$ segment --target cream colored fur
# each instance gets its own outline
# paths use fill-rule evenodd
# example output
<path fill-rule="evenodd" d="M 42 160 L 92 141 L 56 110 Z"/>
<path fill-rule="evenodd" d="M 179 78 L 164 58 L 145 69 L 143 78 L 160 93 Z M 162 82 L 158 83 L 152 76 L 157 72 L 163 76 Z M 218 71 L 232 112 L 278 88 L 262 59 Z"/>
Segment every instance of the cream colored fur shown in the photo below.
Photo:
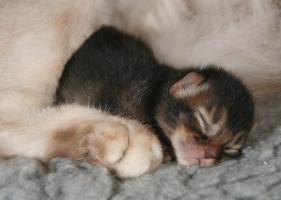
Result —
<path fill-rule="evenodd" d="M 279 83 L 280 87 L 281 77 L 281 21 L 280 10 L 276 5 L 281 1 L 277 0 L 172 0 L 145 0 L 139 1 L 117 0 L 112 0 L 112 6 L 115 13 L 112 20 L 119 28 L 144 39 L 148 45 L 152 47 L 157 58 L 163 62 L 179 68 L 190 66 L 204 66 L 210 64 L 215 64 L 233 72 L 240 76 L 251 86 L 254 84 Z"/>
<path fill-rule="evenodd" d="M 141 38 L 152 47 L 157 58 L 161 61 L 180 68 L 191 65 L 203 66 L 212 63 L 216 64 L 233 71 L 241 76 L 249 83 L 257 83 L 280 82 L 281 44 L 280 18 L 278 9 L 271 0 L 228 0 L 144 0 L 140 1 L 118 0 L 51 0 L 47 1 L 27 0 L 0 0 L 0 134 L 1 140 L 0 149 L 8 155 L 18 154 L 41 158 L 45 157 L 45 149 L 52 144 L 50 137 L 55 129 L 70 126 L 72 122 L 65 120 L 75 116 L 79 122 L 82 122 L 103 114 L 89 108 L 76 108 L 71 106 L 66 108 L 44 108 L 50 106 L 57 84 L 65 63 L 70 56 L 83 42 L 91 34 L 104 24 L 114 25 L 125 31 Z M 129 163 L 123 162 L 114 168 L 121 174 L 122 169 L 131 176 L 138 175 L 160 164 L 156 162 L 147 168 L 151 155 L 160 154 L 157 146 L 158 140 L 154 138 L 154 148 L 140 149 L 143 153 L 133 153 L 135 148 L 126 150 L 132 159 Z M 151 137 L 144 136 L 143 145 L 150 144 Z M 58 121 L 60 115 L 64 120 Z M 127 126 L 132 122 L 128 120 Z"/>
<path fill-rule="evenodd" d="M 64 64 L 71 55 L 91 33 L 98 29 L 106 20 L 107 14 L 102 11 L 105 11 L 103 0 L 75 0 L 43 1 L 29 0 L 23 1 L 13 0 L 9 1 L 1 0 L 0 3 L 0 84 L 0 115 L 1 122 L 6 121 L 13 120 L 13 118 L 21 118 L 24 114 L 50 104 L 54 92 L 59 78 L 62 72 Z"/>
<path fill-rule="evenodd" d="M 20 120 L 15 124 L 7 125 L 0 133 L 0 155 L 3 157 L 10 157 L 16 155 L 20 155 L 37 158 L 46 161 L 53 158 L 57 155 L 64 157 L 70 157 L 74 159 L 79 159 L 86 160 L 93 163 L 107 167 L 121 177 L 130 177 L 137 176 L 152 170 L 159 166 L 163 159 L 162 149 L 158 139 L 150 131 L 147 127 L 141 125 L 135 121 L 109 115 L 101 111 L 76 105 L 67 105 L 65 106 L 45 108 L 37 112 L 30 113 L 25 119 Z M 64 151 L 64 149 L 69 149 L 69 151 Z"/>

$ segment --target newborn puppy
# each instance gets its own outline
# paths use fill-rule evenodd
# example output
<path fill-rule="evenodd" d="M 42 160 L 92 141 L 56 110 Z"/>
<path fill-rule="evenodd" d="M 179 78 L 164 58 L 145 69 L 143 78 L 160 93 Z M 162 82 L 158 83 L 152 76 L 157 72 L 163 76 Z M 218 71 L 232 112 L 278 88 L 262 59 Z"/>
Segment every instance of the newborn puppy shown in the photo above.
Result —
<path fill-rule="evenodd" d="M 103 27 L 89 38 L 72 57 L 66 65 L 58 87 L 55 99 L 55 104 L 79 104 L 97 108 L 122 117 L 136 120 L 150 127 L 163 143 L 168 146 L 170 142 L 178 163 L 188 166 L 194 165 L 211 166 L 225 158 L 238 156 L 253 123 L 254 109 L 253 100 L 246 87 L 237 78 L 223 70 L 213 66 L 201 68 L 187 68 L 183 70 L 177 70 L 169 66 L 160 64 L 154 57 L 151 51 L 140 41 L 113 28 Z"/>

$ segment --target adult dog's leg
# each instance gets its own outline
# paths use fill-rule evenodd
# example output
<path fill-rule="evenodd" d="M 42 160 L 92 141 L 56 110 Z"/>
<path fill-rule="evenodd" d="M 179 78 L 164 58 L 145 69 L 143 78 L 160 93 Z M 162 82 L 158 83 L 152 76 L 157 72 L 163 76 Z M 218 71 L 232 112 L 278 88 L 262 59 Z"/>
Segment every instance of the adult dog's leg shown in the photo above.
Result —
<path fill-rule="evenodd" d="M 38 109 L 49 104 L 52 100 L 52 96 L 54 92 L 66 61 L 88 36 L 97 29 L 106 18 L 106 15 L 103 0 L 62 0 L 38 1 L 34 0 L 20 1 L 13 0 L 9 1 L 1 0 L 0 3 L 0 107 L 0 131 L 3 124 L 19 120 L 31 111 Z"/>
<path fill-rule="evenodd" d="M 163 157 L 161 146 L 158 139 L 144 126 L 135 121 L 125 119 L 106 114 L 100 111 L 83 107 L 81 106 L 70 105 L 66 106 L 46 108 L 40 112 L 30 113 L 28 117 L 14 124 L 6 125 L 5 130 L 0 132 L 0 157 L 7 158 L 17 155 L 21 155 L 40 159 L 43 161 L 47 161 L 55 157 L 67 157 L 75 159 L 87 160 L 92 163 L 107 167 L 115 172 L 120 176 L 124 177 L 137 176 L 151 170 L 160 165 Z"/>

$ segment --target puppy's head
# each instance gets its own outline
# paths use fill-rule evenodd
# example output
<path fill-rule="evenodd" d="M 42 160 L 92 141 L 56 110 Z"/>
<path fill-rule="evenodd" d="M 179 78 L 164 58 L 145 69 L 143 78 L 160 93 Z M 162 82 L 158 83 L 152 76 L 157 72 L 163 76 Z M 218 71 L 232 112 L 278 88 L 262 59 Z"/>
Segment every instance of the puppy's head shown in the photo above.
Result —
<path fill-rule="evenodd" d="M 254 107 L 252 98 L 247 89 L 237 78 L 223 70 L 211 67 L 200 70 L 196 69 L 186 72 L 181 72 L 169 85 L 167 89 L 167 96 L 160 106 L 157 118 L 159 125 L 171 140 L 177 159 L 179 163 L 188 166 L 192 165 L 211 166 L 224 158 L 233 157 L 240 155 L 243 144 L 253 124 L 254 112 Z"/>

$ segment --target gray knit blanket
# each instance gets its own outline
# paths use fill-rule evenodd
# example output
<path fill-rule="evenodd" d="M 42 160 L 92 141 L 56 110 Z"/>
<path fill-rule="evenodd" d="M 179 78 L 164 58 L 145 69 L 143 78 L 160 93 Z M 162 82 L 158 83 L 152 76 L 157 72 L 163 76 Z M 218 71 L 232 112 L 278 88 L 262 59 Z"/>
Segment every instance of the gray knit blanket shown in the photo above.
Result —
<path fill-rule="evenodd" d="M 225 200 L 232 199 L 281 199 L 281 94 L 276 94 L 263 100 L 262 98 L 256 100 L 256 123 L 241 158 L 237 160 L 231 160 L 224 162 L 216 167 L 201 169 L 195 167 L 187 168 L 173 163 L 165 165 L 153 173 L 141 176 L 137 178 L 125 180 L 119 180 L 110 175 L 106 169 L 92 166 L 86 163 L 62 159 L 55 159 L 49 162 L 48 166 L 44 166 L 36 160 L 24 158 L 15 158 L 10 160 L 0 161 L 0 200 L 93 200 L 127 200 L 131 199 L 146 200 L 170 199 L 187 200 L 200 199 L 217 200 L 221 199 Z"/>

